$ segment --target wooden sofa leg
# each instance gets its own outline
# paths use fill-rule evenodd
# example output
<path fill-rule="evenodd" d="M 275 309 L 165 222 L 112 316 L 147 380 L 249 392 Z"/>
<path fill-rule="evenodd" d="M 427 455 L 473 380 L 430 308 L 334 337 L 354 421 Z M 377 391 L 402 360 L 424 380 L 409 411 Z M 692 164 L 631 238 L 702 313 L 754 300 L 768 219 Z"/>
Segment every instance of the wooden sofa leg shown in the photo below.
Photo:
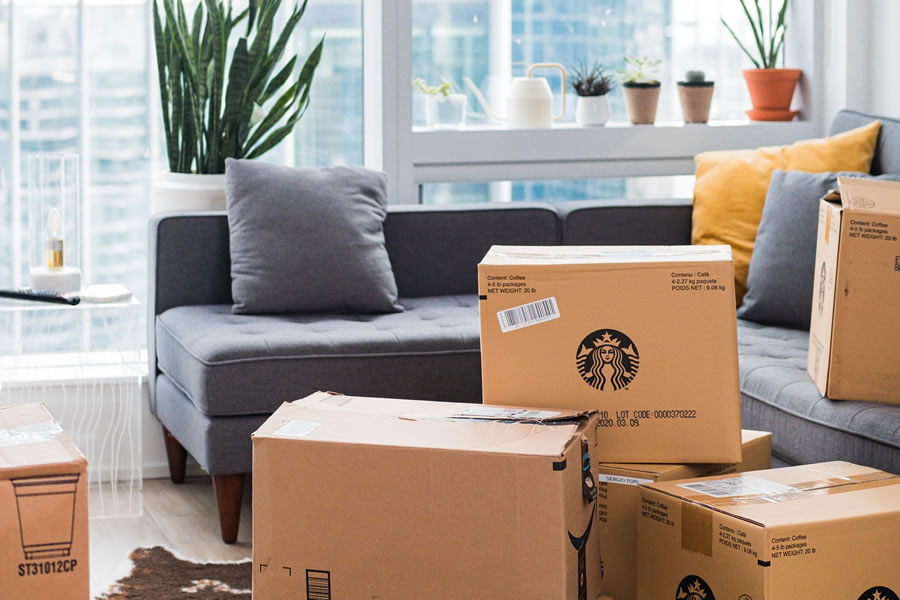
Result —
<path fill-rule="evenodd" d="M 244 481 L 244 473 L 234 475 L 212 475 L 213 484 L 219 516 L 222 539 L 227 544 L 232 544 L 237 540 L 241 512 Z"/>
<path fill-rule="evenodd" d="M 163 433 L 167 455 L 167 459 L 170 475 L 172 482 L 178 484 L 183 483 L 185 477 L 185 473 L 187 456 L 187 451 L 175 437 L 163 426 Z"/>

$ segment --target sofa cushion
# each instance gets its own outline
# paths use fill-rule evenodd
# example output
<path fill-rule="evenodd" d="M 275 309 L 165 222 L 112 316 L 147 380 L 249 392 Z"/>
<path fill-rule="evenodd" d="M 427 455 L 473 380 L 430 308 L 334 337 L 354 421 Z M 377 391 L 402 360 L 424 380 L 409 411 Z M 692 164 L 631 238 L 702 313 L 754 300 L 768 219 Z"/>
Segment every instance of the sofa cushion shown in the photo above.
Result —
<path fill-rule="evenodd" d="M 400 295 L 404 297 L 417 297 L 477 293 L 477 265 L 493 245 L 555 245 L 559 243 L 558 215 L 552 206 L 534 203 L 517 202 L 513 203 L 478 203 L 454 205 L 390 205 L 384 227 L 386 243 Z"/>
<path fill-rule="evenodd" d="M 859 173 L 812 173 L 776 170 L 772 176 L 750 264 L 748 279 L 748 291 L 738 312 L 738 317 L 761 323 L 806 329 L 810 327 L 815 270 L 816 241 L 820 200 L 828 191 L 838 189 L 838 176 L 862 177 Z M 882 175 L 879 179 L 899 181 L 900 175 Z"/>
<path fill-rule="evenodd" d="M 889 173 L 900 173 L 900 120 L 871 115 L 851 110 L 841 110 L 835 117 L 831 125 L 829 135 L 833 135 L 860 127 L 879 119 L 882 124 L 877 140 L 875 153 L 873 159 L 870 172 L 874 175 L 879 175 Z"/>
<path fill-rule="evenodd" d="M 157 350 L 160 369 L 180 388 L 202 412 L 211 415 L 243 415 L 271 412 L 283 402 L 291 401 L 320 389 L 360 395 L 480 402 L 481 392 L 478 311 L 477 295 L 400 299 L 405 312 L 376 315 L 366 314 L 333 314 L 235 315 L 228 305 L 177 306 L 156 317 Z"/>
<path fill-rule="evenodd" d="M 803 464 L 852 458 L 854 462 L 900 474 L 900 407 L 874 403 L 830 400 L 819 393 L 806 371 L 808 332 L 764 325 L 738 319 L 738 331 L 743 427 L 776 432 L 773 438 L 773 455 L 791 464 Z"/>
<path fill-rule="evenodd" d="M 788 146 L 764 147 L 753 150 L 730 150 L 702 152 L 695 157 L 696 175 L 692 221 L 692 242 L 698 244 L 731 244 L 734 258 L 736 299 L 739 305 L 745 293 L 749 264 L 772 172 L 776 169 L 812 172 L 845 171 L 869 172 L 880 125 L 876 120 L 856 129 L 827 138 L 800 141 Z"/>
<path fill-rule="evenodd" d="M 230 242 L 233 312 L 242 314 L 343 311 L 382 313 L 398 311 L 397 288 L 384 240 L 383 225 L 387 210 L 385 173 L 359 167 L 311 168 L 292 168 L 251 160 L 226 159 L 226 188 Z"/>
<path fill-rule="evenodd" d="M 691 243 L 691 220 L 692 208 L 690 199 L 658 199 L 638 201 L 576 201 L 557 204 L 562 224 L 562 242 L 567 245 L 686 245 Z"/>

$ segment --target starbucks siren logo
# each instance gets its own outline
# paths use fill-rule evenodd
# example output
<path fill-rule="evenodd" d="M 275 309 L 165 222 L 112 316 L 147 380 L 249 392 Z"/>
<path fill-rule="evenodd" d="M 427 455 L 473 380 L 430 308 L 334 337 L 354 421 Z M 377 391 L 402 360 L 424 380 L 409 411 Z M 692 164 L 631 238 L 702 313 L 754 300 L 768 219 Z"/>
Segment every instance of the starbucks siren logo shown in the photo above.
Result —
<path fill-rule="evenodd" d="M 676 600 L 715 600 L 715 596 L 706 582 L 698 576 L 694 575 L 689 575 L 682 580 L 677 589 L 676 594 Z"/>
<path fill-rule="evenodd" d="M 639 356 L 637 348 L 630 338 L 623 333 L 613 329 L 600 329 L 586 336 L 579 345 L 576 356 L 576 363 L 579 373 L 586 383 L 601 391 L 623 389 L 631 383 L 636 375 L 639 367 Z"/>
<path fill-rule="evenodd" d="M 865 591 L 859 598 L 859 600 L 900 600 L 897 594 L 889 588 L 882 586 L 876 586 Z"/>

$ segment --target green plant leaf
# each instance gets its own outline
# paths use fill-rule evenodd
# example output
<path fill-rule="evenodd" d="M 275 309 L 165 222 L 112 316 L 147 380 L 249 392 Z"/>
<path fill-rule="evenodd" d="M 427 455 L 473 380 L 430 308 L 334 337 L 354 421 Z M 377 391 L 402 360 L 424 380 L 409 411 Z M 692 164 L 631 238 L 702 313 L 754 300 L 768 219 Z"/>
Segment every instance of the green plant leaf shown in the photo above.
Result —
<path fill-rule="evenodd" d="M 262 94 L 257 101 L 260 105 L 269 100 L 281 87 L 285 83 L 292 73 L 298 57 L 294 55 L 275 77 L 273 77 Z"/>
<path fill-rule="evenodd" d="M 739 46 L 740 48 L 751 61 L 757 69 L 761 68 L 759 63 L 752 55 L 747 49 L 732 29 L 722 17 L 720 20 L 732 36 L 735 41 Z"/>
<path fill-rule="evenodd" d="M 237 116 L 240 114 L 246 87 L 250 77 L 249 69 L 250 65 L 249 53 L 247 47 L 247 39 L 241 36 L 233 54 L 228 76 L 228 83 L 225 94 L 225 104 L 223 116 L 223 122 L 226 128 L 224 132 L 225 136 L 224 150 L 233 154 L 238 150 L 236 146 L 239 123 Z"/>
<path fill-rule="evenodd" d="M 744 0 L 740 0 L 741 5 L 750 24 L 761 60 L 765 63 L 765 54 L 763 42 L 761 34 L 758 30 L 755 22 Z M 754 60 L 753 62 L 758 65 L 759 63 Z M 733 31 L 731 35 L 734 35 Z"/>

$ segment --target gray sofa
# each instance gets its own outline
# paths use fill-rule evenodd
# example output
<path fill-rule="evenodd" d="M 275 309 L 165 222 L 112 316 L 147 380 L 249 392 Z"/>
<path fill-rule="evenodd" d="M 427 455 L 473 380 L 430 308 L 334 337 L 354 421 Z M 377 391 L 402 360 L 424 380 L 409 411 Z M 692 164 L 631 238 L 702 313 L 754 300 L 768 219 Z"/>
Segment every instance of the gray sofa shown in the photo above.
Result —
<path fill-rule="evenodd" d="M 236 539 L 244 474 L 251 472 L 251 433 L 281 404 L 321 389 L 359 395 L 481 402 L 481 384 L 476 265 L 492 244 L 690 244 L 691 201 L 675 199 L 650 203 L 618 202 L 579 202 L 553 206 L 534 204 L 437 206 L 393 205 L 385 223 L 385 240 L 405 312 L 381 315 L 327 314 L 253 316 L 232 314 L 228 224 L 224 213 L 170 214 L 154 217 L 150 225 L 149 314 L 150 408 L 164 427 L 172 480 L 181 482 L 188 452 L 213 476 L 224 541 Z M 774 465 L 797 464 L 842 459 L 900 473 L 900 407 L 823 399 L 805 372 L 808 333 L 738 320 L 743 426 L 773 432 Z M 900 172 L 900 122 L 885 120 L 872 173 Z M 844 110 L 834 119 L 832 133 L 862 125 L 872 117 Z"/>

